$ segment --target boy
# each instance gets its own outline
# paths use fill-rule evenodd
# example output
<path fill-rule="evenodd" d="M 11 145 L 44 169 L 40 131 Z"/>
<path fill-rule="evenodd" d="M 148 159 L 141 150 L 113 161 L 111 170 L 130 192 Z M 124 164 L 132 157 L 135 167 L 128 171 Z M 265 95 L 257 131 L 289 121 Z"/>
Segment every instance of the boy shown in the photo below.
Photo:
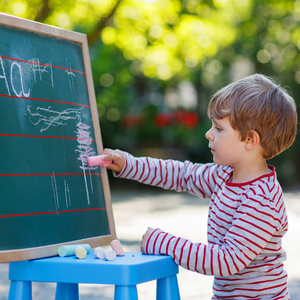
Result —
<path fill-rule="evenodd" d="M 266 160 L 271 158 L 288 148 L 295 139 L 297 124 L 297 116 L 294 100 L 280 87 L 263 75 L 255 74 L 231 84 L 218 91 L 211 99 L 207 113 L 212 121 L 212 127 L 206 134 L 213 157 L 214 163 L 203 164 L 146 158 L 136 158 L 127 153 L 109 149 L 103 150 L 107 160 L 114 161 L 104 166 L 116 172 L 116 176 L 136 180 L 143 183 L 178 191 L 187 191 L 200 197 L 210 197 L 208 220 L 208 244 L 196 243 L 174 236 L 159 229 L 148 228 L 142 239 L 141 251 L 146 254 L 162 254 L 171 255 L 176 263 L 188 269 L 202 274 L 214 276 L 213 299 L 290 299 L 287 284 L 287 274 L 282 265 L 287 256 L 281 246 L 282 238 L 288 230 L 288 222 L 281 188 L 276 178 L 275 168 L 267 164 Z"/>

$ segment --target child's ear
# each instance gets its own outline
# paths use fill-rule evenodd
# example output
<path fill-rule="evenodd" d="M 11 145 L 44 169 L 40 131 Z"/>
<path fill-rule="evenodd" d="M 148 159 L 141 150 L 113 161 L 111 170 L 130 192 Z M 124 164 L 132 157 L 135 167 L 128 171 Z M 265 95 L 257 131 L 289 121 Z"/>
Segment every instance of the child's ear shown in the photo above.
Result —
<path fill-rule="evenodd" d="M 252 130 L 250 131 L 249 131 L 248 135 L 245 141 L 245 144 L 246 150 L 251 150 L 255 148 L 256 146 L 260 144 L 260 136 L 257 131 L 253 130 Z"/>

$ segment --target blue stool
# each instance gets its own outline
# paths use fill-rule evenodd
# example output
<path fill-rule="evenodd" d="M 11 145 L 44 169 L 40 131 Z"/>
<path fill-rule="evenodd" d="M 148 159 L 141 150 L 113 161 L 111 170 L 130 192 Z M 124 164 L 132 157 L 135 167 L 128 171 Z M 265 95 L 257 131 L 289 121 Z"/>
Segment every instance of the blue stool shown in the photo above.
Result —
<path fill-rule="evenodd" d="M 126 252 L 124 256 L 119 256 L 113 261 L 100 260 L 94 256 L 92 250 L 85 259 L 79 259 L 74 256 L 64 257 L 53 257 L 28 261 L 14 262 L 9 264 L 9 278 L 11 281 L 8 300 L 32 300 L 32 290 L 31 281 L 44 282 L 57 282 L 55 300 L 79 300 L 79 292 L 78 283 L 95 284 L 111 284 L 115 285 L 115 291 L 114 300 L 138 300 L 138 295 L 136 285 L 145 282 L 153 280 L 157 280 L 156 300 L 180 300 L 180 296 L 177 279 L 178 267 L 170 256 L 144 255 L 139 252 Z"/>

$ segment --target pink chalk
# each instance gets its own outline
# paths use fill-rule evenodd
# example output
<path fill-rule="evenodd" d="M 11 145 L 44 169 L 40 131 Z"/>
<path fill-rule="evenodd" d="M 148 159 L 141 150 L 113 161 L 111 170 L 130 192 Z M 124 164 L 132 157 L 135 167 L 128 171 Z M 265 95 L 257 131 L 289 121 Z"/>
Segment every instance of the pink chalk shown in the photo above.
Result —
<path fill-rule="evenodd" d="M 115 251 L 116 255 L 120 256 L 124 256 L 125 254 L 123 250 L 122 246 L 119 240 L 116 239 L 112 241 L 111 244 L 112 249 Z"/>
<path fill-rule="evenodd" d="M 97 156 L 93 156 L 88 158 L 88 165 L 91 166 L 98 166 L 106 164 L 108 164 L 112 163 L 111 159 L 110 161 L 103 160 L 105 159 L 102 159 L 108 155 L 99 155 Z"/>

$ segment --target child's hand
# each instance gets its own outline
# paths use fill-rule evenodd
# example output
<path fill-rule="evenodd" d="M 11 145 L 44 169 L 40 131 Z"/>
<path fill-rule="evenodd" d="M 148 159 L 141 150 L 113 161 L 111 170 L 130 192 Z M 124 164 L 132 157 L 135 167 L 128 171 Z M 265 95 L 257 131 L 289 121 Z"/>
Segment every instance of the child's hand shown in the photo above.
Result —
<path fill-rule="evenodd" d="M 102 166 L 108 169 L 109 169 L 118 173 L 121 172 L 124 166 L 125 162 L 125 158 L 123 152 L 119 150 L 105 149 L 102 154 L 107 156 L 103 160 L 112 161 L 112 163 L 109 163 Z"/>
<path fill-rule="evenodd" d="M 148 227 L 147 231 L 145 233 L 142 237 L 141 246 L 141 252 L 144 253 L 145 253 L 144 248 L 145 248 L 145 244 L 148 237 L 151 233 L 153 230 L 153 228 L 149 227 Z"/>

